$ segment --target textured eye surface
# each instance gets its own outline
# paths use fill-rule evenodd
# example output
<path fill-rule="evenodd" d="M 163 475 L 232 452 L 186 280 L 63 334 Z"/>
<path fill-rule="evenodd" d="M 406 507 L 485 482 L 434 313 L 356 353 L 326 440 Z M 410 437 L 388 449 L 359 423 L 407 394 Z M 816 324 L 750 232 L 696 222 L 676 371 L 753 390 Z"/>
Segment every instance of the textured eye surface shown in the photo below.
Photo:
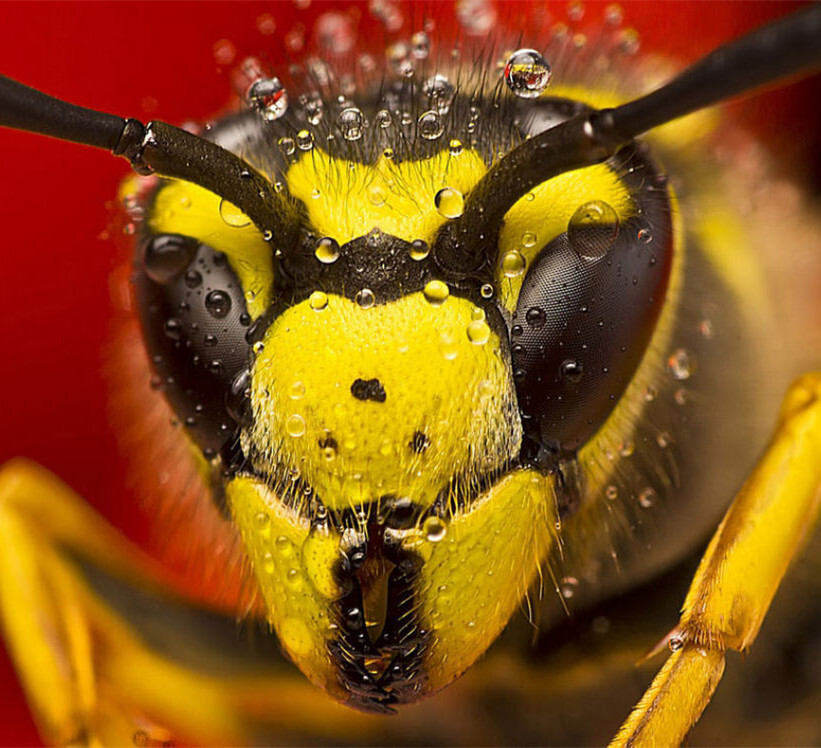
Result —
<path fill-rule="evenodd" d="M 617 167 L 635 196 L 637 214 L 620 224 L 613 208 L 601 201 L 582 204 L 574 213 L 564 231 L 538 251 L 529 266 L 521 286 L 511 328 L 511 358 L 525 433 L 555 459 L 571 455 L 599 429 L 620 399 L 646 351 L 664 301 L 672 265 L 673 249 L 670 201 L 663 178 L 647 160 L 635 154 Z"/>

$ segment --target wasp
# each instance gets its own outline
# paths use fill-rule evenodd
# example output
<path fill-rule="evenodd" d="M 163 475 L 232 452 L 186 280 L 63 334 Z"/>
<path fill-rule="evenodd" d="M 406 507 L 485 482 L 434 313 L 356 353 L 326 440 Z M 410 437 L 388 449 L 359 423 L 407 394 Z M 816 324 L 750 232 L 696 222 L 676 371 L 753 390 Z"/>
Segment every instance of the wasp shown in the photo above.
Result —
<path fill-rule="evenodd" d="M 189 564 L 211 569 L 210 588 L 200 593 L 165 583 L 152 562 L 126 543 L 54 476 L 26 462 L 11 462 L 3 471 L 3 624 L 9 648 L 44 735 L 54 742 L 260 742 L 304 734 L 353 740 L 422 739 L 414 716 L 385 717 L 391 711 L 446 722 L 461 710 L 450 685 L 480 660 L 522 606 L 539 640 L 508 676 L 522 692 L 551 690 L 541 676 L 539 649 L 572 608 L 586 612 L 674 567 L 719 525 L 695 572 L 680 621 L 667 637 L 670 656 L 618 734 L 616 743 L 677 744 L 696 722 L 722 677 L 726 652 L 750 646 L 788 564 L 817 515 L 817 376 L 805 375 L 789 389 L 770 446 L 755 466 L 793 365 L 775 361 L 761 343 L 778 329 L 751 234 L 723 185 L 701 171 L 688 147 L 721 127 L 703 107 L 818 64 L 819 13 L 813 7 L 727 46 L 650 93 L 639 66 L 627 72 L 636 35 L 612 32 L 587 46 L 580 5 L 567 9 L 567 23 L 539 16 L 552 41 L 544 52 L 504 37 L 484 42 L 495 22 L 492 5 L 465 2 L 454 7 L 466 37 L 457 47 L 433 50 L 433 25 L 387 46 L 385 72 L 371 57 L 350 55 L 349 15 L 321 15 L 315 22 L 325 56 L 296 62 L 278 77 L 259 60 L 246 60 L 234 73 L 245 107 L 200 131 L 80 109 L 5 78 L 2 82 L 2 124 L 108 149 L 130 161 L 138 175 L 120 190 L 135 254 L 130 292 L 112 284 L 131 319 L 118 336 L 112 377 L 132 380 L 121 403 L 124 443 L 133 446 L 146 492 L 175 496 Z M 391 34 L 403 26 L 399 5 L 375 2 L 370 9 Z M 480 665 L 496 685 L 506 676 L 504 653 Z M 524 646 L 515 625 L 504 633 L 507 652 Z M 616 619 L 610 613 L 592 618 L 592 630 L 604 633 Z M 610 7 L 608 24 L 618 27 L 621 11 Z M 583 72 L 599 70 L 596 86 Z"/>

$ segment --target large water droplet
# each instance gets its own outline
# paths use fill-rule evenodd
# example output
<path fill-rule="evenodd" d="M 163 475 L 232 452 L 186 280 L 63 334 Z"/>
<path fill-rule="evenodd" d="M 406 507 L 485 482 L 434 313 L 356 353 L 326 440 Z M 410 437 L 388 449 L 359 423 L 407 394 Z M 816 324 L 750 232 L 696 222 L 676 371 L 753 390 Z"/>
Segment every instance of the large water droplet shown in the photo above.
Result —
<path fill-rule="evenodd" d="M 183 236 L 167 234 L 153 236 L 146 244 L 144 250 L 144 265 L 146 273 L 153 281 L 163 284 L 168 282 L 179 275 L 192 261 L 198 245 L 196 240 Z"/>
<path fill-rule="evenodd" d="M 365 309 L 373 307 L 375 300 L 375 296 L 372 290 L 367 288 L 364 288 L 357 292 L 355 299 L 356 302 L 360 307 Z"/>
<path fill-rule="evenodd" d="M 423 84 L 423 92 L 428 98 L 431 109 L 441 114 L 446 114 L 449 110 L 455 94 L 455 87 L 447 77 L 440 74 L 436 74 L 426 80 Z"/>
<path fill-rule="evenodd" d="M 575 211 L 568 224 L 567 232 L 569 241 L 572 248 L 582 259 L 592 262 L 602 259 L 614 244 L 618 236 L 619 229 L 618 214 L 607 202 L 595 200 L 583 204 Z"/>
<path fill-rule="evenodd" d="M 447 524 L 443 518 L 434 515 L 427 518 L 424 523 L 423 527 L 423 531 L 428 541 L 436 543 L 444 539 L 447 532 Z"/>
<path fill-rule="evenodd" d="M 434 198 L 435 205 L 440 214 L 447 218 L 457 218 L 461 216 L 464 210 L 464 198 L 461 192 L 449 187 L 445 187 L 437 192 Z"/>
<path fill-rule="evenodd" d="M 356 141 L 361 139 L 363 133 L 364 121 L 362 111 L 355 107 L 349 107 L 342 110 L 338 118 L 338 123 L 343 136 L 347 141 Z"/>
<path fill-rule="evenodd" d="M 483 345 L 487 343 L 490 337 L 491 331 L 487 323 L 483 320 L 472 320 L 467 327 L 467 332 L 468 338 L 474 345 Z"/>
<path fill-rule="evenodd" d="M 221 198 L 219 206 L 219 214 L 223 221 L 229 226 L 235 228 L 242 228 L 250 225 L 251 221 L 237 206 L 223 198 Z"/>
<path fill-rule="evenodd" d="M 300 414 L 293 414 L 286 421 L 286 432 L 292 437 L 297 438 L 304 435 L 306 428 L 305 420 Z"/>
<path fill-rule="evenodd" d="M 252 83 L 248 90 L 247 99 L 248 105 L 268 121 L 273 121 L 284 115 L 288 107 L 288 100 L 287 91 L 277 78 L 263 78 Z"/>
<path fill-rule="evenodd" d="M 217 289 L 209 292 L 205 299 L 205 307 L 214 318 L 224 318 L 230 311 L 232 304 L 231 297 L 227 292 Z"/>
<path fill-rule="evenodd" d="M 322 311 L 327 308 L 329 301 L 327 294 L 325 292 L 317 290 L 317 291 L 312 292 L 309 298 L 309 306 L 315 311 Z"/>
<path fill-rule="evenodd" d="M 301 150 L 305 151 L 313 149 L 313 136 L 311 132 L 307 130 L 300 130 L 297 134 L 296 141 L 297 147 Z"/>
<path fill-rule="evenodd" d="M 436 140 L 444 133 L 444 121 L 437 111 L 429 110 L 420 115 L 418 122 L 418 131 L 421 137 L 427 140 Z"/>
<path fill-rule="evenodd" d="M 501 268 L 505 277 L 510 278 L 519 276 L 524 272 L 526 265 L 526 260 L 522 253 L 517 250 L 512 250 L 504 254 L 501 260 Z"/>
<path fill-rule="evenodd" d="M 520 49 L 512 54 L 504 67 L 504 80 L 514 94 L 522 98 L 537 98 L 547 87 L 551 78 L 551 71 L 550 66 L 546 60 L 538 51 L 531 49 Z"/>
<path fill-rule="evenodd" d="M 315 255 L 318 260 L 324 264 L 332 264 L 339 258 L 340 252 L 339 244 L 333 239 L 329 237 L 322 237 L 317 243 L 315 249 Z"/>
<path fill-rule="evenodd" d="M 447 284 L 439 280 L 430 280 L 425 286 L 423 291 L 425 299 L 433 306 L 441 306 L 448 297 L 450 292 Z"/>

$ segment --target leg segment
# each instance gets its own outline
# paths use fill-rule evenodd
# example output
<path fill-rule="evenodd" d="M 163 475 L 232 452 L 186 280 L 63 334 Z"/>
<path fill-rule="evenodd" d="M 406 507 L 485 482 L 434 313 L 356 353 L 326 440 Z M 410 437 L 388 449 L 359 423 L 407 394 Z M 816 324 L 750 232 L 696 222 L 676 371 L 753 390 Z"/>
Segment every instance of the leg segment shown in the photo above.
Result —
<path fill-rule="evenodd" d="M 708 703 L 722 675 L 726 649 L 745 650 L 752 644 L 785 572 L 817 519 L 821 495 L 821 372 L 803 376 L 792 385 L 783 403 L 775 438 L 727 512 L 704 555 L 684 603 L 680 624 L 669 637 L 674 651 L 615 738 L 611 746 L 677 745 L 682 741 Z"/>

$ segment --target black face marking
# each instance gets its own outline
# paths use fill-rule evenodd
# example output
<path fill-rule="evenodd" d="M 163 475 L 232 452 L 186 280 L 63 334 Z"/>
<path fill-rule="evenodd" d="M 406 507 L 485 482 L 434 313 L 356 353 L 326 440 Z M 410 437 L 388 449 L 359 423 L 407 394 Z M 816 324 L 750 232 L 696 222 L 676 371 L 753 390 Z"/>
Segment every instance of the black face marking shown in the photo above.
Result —
<path fill-rule="evenodd" d="M 419 454 L 424 453 L 430 445 L 430 440 L 424 432 L 416 431 L 413 435 L 412 439 L 409 445 L 413 451 Z"/>
<path fill-rule="evenodd" d="M 326 436 L 318 442 L 320 448 L 324 449 L 337 450 L 338 448 L 338 443 L 334 438 L 330 436 Z"/>
<path fill-rule="evenodd" d="M 350 389 L 352 394 L 356 399 L 364 401 L 370 400 L 375 402 L 382 403 L 386 402 L 386 393 L 383 386 L 378 379 L 372 379 L 366 380 L 360 379 L 356 379 L 352 384 Z"/>

